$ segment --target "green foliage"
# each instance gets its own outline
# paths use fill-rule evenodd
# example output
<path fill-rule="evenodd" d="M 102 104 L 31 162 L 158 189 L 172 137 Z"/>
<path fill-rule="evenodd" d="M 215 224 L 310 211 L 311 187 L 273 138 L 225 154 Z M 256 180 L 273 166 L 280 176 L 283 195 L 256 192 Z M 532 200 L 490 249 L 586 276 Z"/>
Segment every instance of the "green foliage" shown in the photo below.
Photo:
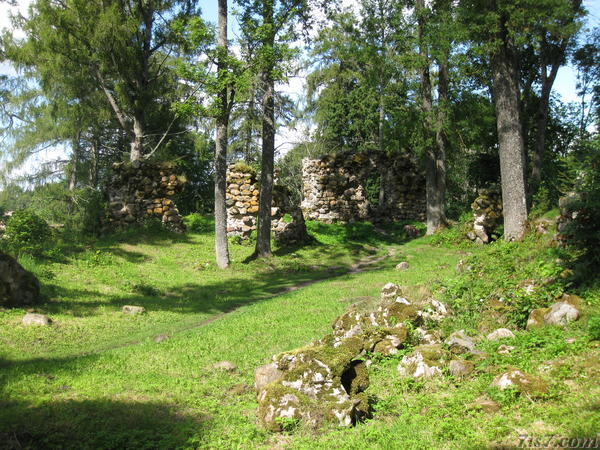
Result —
<path fill-rule="evenodd" d="M 567 215 L 575 218 L 568 222 L 563 233 L 569 245 L 580 252 L 575 261 L 576 269 L 580 280 L 585 280 L 589 275 L 597 273 L 597 269 L 600 264 L 600 136 L 596 136 L 594 140 L 589 142 L 585 154 L 572 170 L 572 175 L 577 181 L 575 188 L 577 196 L 566 205 Z"/>
<path fill-rule="evenodd" d="M 257 170 L 246 163 L 242 161 L 237 161 L 239 162 L 234 163 L 232 169 L 232 170 L 237 172 L 248 173 L 254 176 L 258 175 L 257 174 Z"/>
<path fill-rule="evenodd" d="M 467 237 L 467 232 L 472 231 L 473 219 L 473 212 L 465 212 L 460 217 L 458 222 L 453 224 L 446 228 L 444 228 L 437 232 L 429 238 L 432 245 L 436 245 L 468 247 L 472 246 L 474 244 Z"/>
<path fill-rule="evenodd" d="M 214 220 L 212 217 L 208 217 L 199 213 L 193 213 L 183 217 L 183 222 L 186 227 L 187 231 L 194 233 L 208 233 L 214 230 Z"/>
<path fill-rule="evenodd" d="M 590 340 L 600 340 L 600 315 L 591 316 L 588 322 L 588 333 Z"/>
<path fill-rule="evenodd" d="M 31 210 L 15 211 L 6 226 L 6 237 L 10 249 L 16 254 L 25 254 L 40 255 L 47 246 L 48 248 L 52 235 L 51 230 L 47 222 Z"/>

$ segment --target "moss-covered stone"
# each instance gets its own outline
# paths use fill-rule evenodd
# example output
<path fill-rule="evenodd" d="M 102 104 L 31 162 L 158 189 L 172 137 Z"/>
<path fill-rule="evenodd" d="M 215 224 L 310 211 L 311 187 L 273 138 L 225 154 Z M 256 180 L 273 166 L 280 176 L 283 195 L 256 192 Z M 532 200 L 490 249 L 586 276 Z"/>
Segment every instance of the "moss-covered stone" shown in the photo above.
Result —
<path fill-rule="evenodd" d="M 441 375 L 442 369 L 445 365 L 448 359 L 448 352 L 444 350 L 441 345 L 433 344 L 435 345 L 424 345 L 416 347 L 412 354 L 404 357 L 398 367 L 398 371 L 401 376 L 411 376 L 417 378 L 424 377 L 426 378 Z"/>
<path fill-rule="evenodd" d="M 539 308 L 531 311 L 526 325 L 526 329 L 530 329 L 538 327 L 543 327 L 545 324 L 544 320 L 544 316 L 549 312 L 550 308 Z"/>
<path fill-rule="evenodd" d="M 542 396 L 548 392 L 548 385 L 544 380 L 538 377 L 525 373 L 520 370 L 513 368 L 495 378 L 492 384 L 494 386 L 501 390 L 504 390 L 513 387 L 517 389 L 521 393 L 533 397 Z"/>

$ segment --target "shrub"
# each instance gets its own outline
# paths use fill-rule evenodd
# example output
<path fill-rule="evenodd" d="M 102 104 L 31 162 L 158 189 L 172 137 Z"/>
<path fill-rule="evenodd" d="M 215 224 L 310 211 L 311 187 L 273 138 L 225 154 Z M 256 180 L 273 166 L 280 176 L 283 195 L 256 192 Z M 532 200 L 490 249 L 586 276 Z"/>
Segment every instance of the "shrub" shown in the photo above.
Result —
<path fill-rule="evenodd" d="M 46 221 L 33 212 L 28 210 L 21 210 L 14 213 L 6 225 L 6 237 L 9 247 L 14 253 L 19 254 L 27 253 L 35 255 L 41 254 L 43 250 L 47 245 L 52 235 L 51 230 Z"/>
<path fill-rule="evenodd" d="M 588 333 L 591 340 L 600 340 L 600 315 L 597 315 L 590 318 L 588 324 Z"/>
<path fill-rule="evenodd" d="M 195 233 L 200 233 L 209 232 L 213 229 L 214 225 L 213 221 L 199 213 L 193 213 L 183 217 L 183 221 L 188 231 Z"/>

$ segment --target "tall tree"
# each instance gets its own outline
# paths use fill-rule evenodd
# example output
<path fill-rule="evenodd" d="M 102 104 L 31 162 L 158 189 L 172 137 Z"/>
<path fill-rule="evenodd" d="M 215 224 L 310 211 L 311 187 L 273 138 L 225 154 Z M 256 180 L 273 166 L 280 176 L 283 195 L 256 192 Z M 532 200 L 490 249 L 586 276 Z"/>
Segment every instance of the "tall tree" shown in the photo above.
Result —
<path fill-rule="evenodd" d="M 218 77 L 221 88 L 219 95 L 219 110 L 217 119 L 215 162 L 215 244 L 217 265 L 221 268 L 227 268 L 230 262 L 229 257 L 227 229 L 226 193 L 227 147 L 228 143 L 227 132 L 230 111 L 227 81 L 228 80 L 227 71 L 228 48 L 227 33 L 227 0 L 219 0 L 218 5 Z"/>
<path fill-rule="evenodd" d="M 258 43 L 256 55 L 256 66 L 260 77 L 262 117 L 262 153 L 257 238 L 255 255 L 260 258 L 271 257 L 271 211 L 273 194 L 276 121 L 275 114 L 275 82 L 284 80 L 289 69 L 286 65 L 295 52 L 289 44 L 297 37 L 297 25 L 300 20 L 306 23 L 308 7 L 306 0 L 238 0 L 243 8 L 242 29 L 247 40 Z"/>
<path fill-rule="evenodd" d="M 566 62 L 567 50 L 574 40 L 578 27 L 578 18 L 582 15 L 581 0 L 559 1 L 552 9 L 553 20 L 542 20 L 538 28 L 537 36 L 539 51 L 539 76 L 540 92 L 536 115 L 536 136 L 532 162 L 530 181 L 530 196 L 535 195 L 540 185 L 542 174 L 542 165 L 545 152 L 550 104 L 550 94 L 559 69 Z"/>

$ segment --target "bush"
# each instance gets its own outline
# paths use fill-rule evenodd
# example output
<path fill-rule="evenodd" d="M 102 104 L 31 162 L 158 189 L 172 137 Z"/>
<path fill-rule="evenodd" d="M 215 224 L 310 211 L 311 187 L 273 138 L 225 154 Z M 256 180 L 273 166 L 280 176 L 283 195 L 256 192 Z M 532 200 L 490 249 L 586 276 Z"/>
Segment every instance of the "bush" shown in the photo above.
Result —
<path fill-rule="evenodd" d="M 35 255 L 39 255 L 48 244 L 52 235 L 51 229 L 46 221 L 33 212 L 28 210 L 21 210 L 14 213 L 6 225 L 6 237 L 10 249 L 15 253 L 19 255 L 25 253 Z"/>
<path fill-rule="evenodd" d="M 188 231 L 195 233 L 203 233 L 212 231 L 214 226 L 214 222 L 209 218 L 198 213 L 193 213 L 183 217 L 183 221 Z"/>
<path fill-rule="evenodd" d="M 592 340 L 600 340 L 600 316 L 597 315 L 590 318 L 588 324 L 588 333 L 591 341 Z"/>

